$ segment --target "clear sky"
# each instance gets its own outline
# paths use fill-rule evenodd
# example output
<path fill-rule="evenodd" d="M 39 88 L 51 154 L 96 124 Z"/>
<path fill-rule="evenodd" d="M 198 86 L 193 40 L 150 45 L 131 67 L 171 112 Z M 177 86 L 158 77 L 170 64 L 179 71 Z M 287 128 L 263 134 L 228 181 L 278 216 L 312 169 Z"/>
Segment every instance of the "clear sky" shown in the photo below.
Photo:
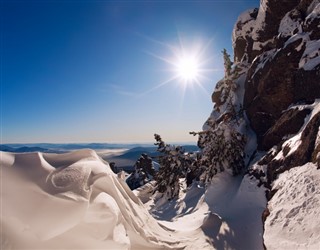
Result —
<path fill-rule="evenodd" d="M 189 131 L 199 131 L 212 110 L 211 95 L 217 81 L 224 76 L 221 51 L 224 47 L 232 54 L 231 34 L 234 24 L 239 14 L 247 9 L 259 6 L 259 0 L 177 1 L 161 0 L 127 1 L 63 1 L 43 0 L 31 1 L 1 0 L 1 143 L 68 142 L 154 142 L 153 133 L 159 133 L 165 141 L 178 142 L 188 142 L 197 140 L 188 134 Z M 181 73 L 180 66 L 192 58 L 196 71 L 191 67 L 186 69 Z"/>

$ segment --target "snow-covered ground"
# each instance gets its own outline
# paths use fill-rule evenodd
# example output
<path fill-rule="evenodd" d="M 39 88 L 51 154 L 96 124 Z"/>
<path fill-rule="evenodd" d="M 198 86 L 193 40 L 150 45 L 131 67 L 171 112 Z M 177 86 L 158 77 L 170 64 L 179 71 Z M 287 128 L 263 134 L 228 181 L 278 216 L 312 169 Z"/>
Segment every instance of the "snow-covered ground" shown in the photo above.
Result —
<path fill-rule="evenodd" d="M 320 171 L 313 163 L 308 163 L 303 166 L 294 168 L 280 175 L 279 179 L 274 182 L 273 188 L 278 190 L 269 203 L 268 207 L 270 214 L 267 218 L 265 225 L 265 231 L 264 238 L 267 249 L 308 249 L 313 250 L 320 249 L 320 208 Z"/>
<path fill-rule="evenodd" d="M 266 220 L 264 235 L 261 216 L 266 206 L 264 188 L 257 187 L 257 181 L 248 176 L 240 177 L 233 177 L 226 172 L 217 174 L 210 186 L 206 188 L 195 183 L 189 188 L 183 187 L 179 198 L 171 201 L 164 200 L 158 193 L 153 194 L 151 183 L 133 192 L 128 188 L 124 181 L 111 171 L 109 165 L 105 162 L 92 150 L 80 150 L 65 154 L 27 153 L 20 154 L 1 152 L 1 249 L 181 249 L 237 249 L 256 250 L 263 249 L 263 235 L 267 249 L 320 249 L 319 221 L 320 215 L 320 172 L 314 164 L 309 163 L 301 167 L 294 168 L 282 174 L 273 187 L 278 190 L 269 203 L 270 216 Z"/>
<path fill-rule="evenodd" d="M 279 179 L 274 182 L 273 188 L 278 190 L 269 203 L 268 206 L 270 213 L 266 221 L 264 238 L 267 249 L 320 249 L 320 208 L 320 171 L 313 163 L 308 163 L 303 166 L 293 168 L 280 175 Z"/>
<path fill-rule="evenodd" d="M 256 181 L 247 177 L 234 177 L 225 172 L 217 175 L 213 180 L 212 184 L 206 189 L 195 184 L 190 188 L 181 193 L 179 199 L 167 203 L 155 196 L 148 200 L 145 198 L 148 187 L 138 189 L 135 193 L 144 200 L 147 207 L 154 216 L 160 220 L 162 224 L 171 229 L 181 232 L 193 232 L 192 234 L 198 238 L 191 241 L 188 249 L 263 249 L 262 237 L 263 231 L 263 227 L 261 217 L 262 213 L 266 206 L 266 202 L 263 188 L 258 188 Z M 204 240 L 208 242 L 210 244 L 205 244 Z"/>
<path fill-rule="evenodd" d="M 184 238 L 180 238 L 171 232 L 163 228 L 144 208 L 140 201 L 120 178 L 112 172 L 107 163 L 100 159 L 93 150 L 81 150 L 65 154 L 52 154 L 32 153 L 18 154 L 1 152 L 1 249 L 151 249 L 171 248 L 178 249 L 186 244 Z"/>
<path fill-rule="evenodd" d="M 80 150 L 65 154 L 28 153 L 20 154 L 1 152 L 1 249 L 138 249 L 211 249 L 215 248 L 262 249 L 262 224 L 260 216 L 265 206 L 263 190 L 256 187 L 256 182 L 247 178 L 234 178 L 226 173 L 218 175 L 213 184 L 205 191 L 204 187 L 193 186 L 176 201 L 159 203 L 154 201 L 154 196 L 145 199 L 143 204 L 127 186 L 124 181 L 112 172 L 107 164 L 93 150 Z M 148 212 L 148 208 L 153 213 L 154 217 Z"/>

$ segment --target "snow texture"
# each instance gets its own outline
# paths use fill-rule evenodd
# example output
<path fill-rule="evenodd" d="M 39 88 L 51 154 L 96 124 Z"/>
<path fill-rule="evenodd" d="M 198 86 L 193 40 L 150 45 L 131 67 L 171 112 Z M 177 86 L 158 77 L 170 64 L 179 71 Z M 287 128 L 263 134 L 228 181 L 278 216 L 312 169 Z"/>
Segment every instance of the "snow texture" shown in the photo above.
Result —
<path fill-rule="evenodd" d="M 307 11 L 308 15 L 306 19 L 307 23 L 309 21 L 307 20 L 312 20 L 316 18 L 319 18 L 320 10 L 320 0 L 314 0 L 309 6 Z"/>
<path fill-rule="evenodd" d="M 300 60 L 299 64 L 299 68 L 303 68 L 305 70 L 312 70 L 317 66 L 320 64 L 320 40 L 314 40 L 306 42 L 306 47 L 304 52 Z"/>
<path fill-rule="evenodd" d="M 245 177 L 234 177 L 226 172 L 218 174 L 214 177 L 210 186 L 206 189 L 196 183 L 190 188 L 181 192 L 179 199 L 169 202 L 163 200 L 156 194 L 150 198 L 147 193 L 151 191 L 148 186 L 142 188 L 135 191 L 139 198 L 145 201 L 145 205 L 155 217 L 161 220 L 161 224 L 168 228 L 179 232 L 184 235 L 193 232 L 193 237 L 198 239 L 193 242 L 190 242 L 186 249 L 241 249 L 256 250 L 263 249 L 262 237 L 263 229 L 261 215 L 266 206 L 265 192 L 264 188 L 257 187 L 257 181 L 246 175 Z"/>
<path fill-rule="evenodd" d="M 81 150 L 59 155 L 51 154 L 35 153 L 17 154 L 1 152 L 1 201 L 2 206 L 1 219 L 1 249 L 148 249 L 179 248 L 185 245 L 184 240 L 161 227 L 158 223 L 145 209 L 140 201 L 131 191 L 126 184 L 113 173 L 107 163 L 100 159 L 93 150 Z"/>
<path fill-rule="evenodd" d="M 301 32 L 301 26 L 300 24 L 301 20 L 293 20 L 291 17 L 291 12 L 288 12 L 281 21 L 280 24 L 278 31 L 281 35 L 281 36 L 285 36 L 284 37 L 293 35 L 295 31 L 300 30 Z"/>
<path fill-rule="evenodd" d="M 267 249 L 311 249 L 320 249 L 320 209 L 320 172 L 315 165 L 311 163 L 307 163 L 306 165 L 293 168 L 283 173 L 273 184 L 273 189 L 278 190 L 268 204 L 270 214 L 267 218 L 265 225 L 264 242 Z"/>
<path fill-rule="evenodd" d="M 259 56 L 257 56 L 254 60 L 255 63 L 258 59 L 259 61 L 259 62 L 252 77 L 256 74 L 262 69 L 266 66 L 265 65 L 273 60 L 277 53 L 277 49 L 274 49 L 267 51 L 263 53 Z"/>
<path fill-rule="evenodd" d="M 266 12 L 267 6 L 267 4 L 266 6 L 268 0 L 261 0 L 260 3 L 259 11 L 256 19 L 255 26 L 253 32 L 252 37 L 255 41 L 259 40 L 259 32 L 263 31 L 265 27 Z"/>
<path fill-rule="evenodd" d="M 222 173 L 217 176 L 207 190 L 195 183 L 188 191 L 180 192 L 179 200 L 161 200 L 158 193 L 151 196 L 152 182 L 134 192 L 140 197 L 140 199 L 130 190 L 123 180 L 113 173 L 107 163 L 100 159 L 93 150 L 81 150 L 65 154 L 26 153 L 20 154 L 1 152 L 1 178 L 2 182 L 1 197 L 2 201 L 1 226 L 1 249 L 138 249 L 187 249 L 262 249 L 262 222 L 260 216 L 266 204 L 263 188 L 258 188 L 255 181 L 246 176 L 234 178 L 227 173 Z M 150 210 L 158 220 L 151 216 L 146 208 Z"/>
<path fill-rule="evenodd" d="M 310 109 L 312 110 L 311 114 L 305 117 L 304 125 L 303 125 L 298 133 L 287 138 L 287 139 L 282 145 L 282 150 L 278 153 L 274 159 L 277 160 L 284 159 L 283 149 L 287 147 L 287 148 L 291 149 L 287 152 L 286 157 L 287 157 L 297 150 L 301 143 L 301 135 L 308 123 L 316 114 L 320 112 L 320 99 L 316 99 L 314 103 L 309 105 L 293 105 L 288 109 L 298 108 L 301 110 L 306 109 Z"/>
<path fill-rule="evenodd" d="M 232 39 L 233 43 L 235 43 L 235 42 L 238 37 L 242 37 L 244 38 L 249 35 L 251 35 L 252 30 L 253 32 L 254 23 L 255 25 L 255 20 L 251 15 L 255 10 L 256 9 L 251 9 L 242 13 L 238 18 L 233 30 Z"/>

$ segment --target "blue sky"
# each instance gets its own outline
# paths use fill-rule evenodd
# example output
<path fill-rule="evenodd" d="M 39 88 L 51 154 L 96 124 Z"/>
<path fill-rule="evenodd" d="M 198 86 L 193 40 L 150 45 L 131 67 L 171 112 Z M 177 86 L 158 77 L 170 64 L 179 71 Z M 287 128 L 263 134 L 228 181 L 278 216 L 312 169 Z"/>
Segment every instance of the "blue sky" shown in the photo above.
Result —
<path fill-rule="evenodd" d="M 260 0 L 244 1 L 239 0 L 227 1 L 102 1 L 2 1 L 1 10 L 1 143 L 72 142 L 153 142 L 153 133 L 159 133 L 167 142 L 187 142 L 197 140 L 188 134 L 189 131 L 199 131 L 212 110 L 211 94 L 217 81 L 223 77 L 223 65 L 221 51 L 224 47 L 232 54 L 231 34 L 234 24 L 239 14 L 249 8 L 258 7 Z M 184 84 L 184 80 L 179 77 L 169 81 L 177 75 L 175 64 L 182 51 L 199 55 L 200 71 L 197 82 L 187 81 L 191 84 Z"/>

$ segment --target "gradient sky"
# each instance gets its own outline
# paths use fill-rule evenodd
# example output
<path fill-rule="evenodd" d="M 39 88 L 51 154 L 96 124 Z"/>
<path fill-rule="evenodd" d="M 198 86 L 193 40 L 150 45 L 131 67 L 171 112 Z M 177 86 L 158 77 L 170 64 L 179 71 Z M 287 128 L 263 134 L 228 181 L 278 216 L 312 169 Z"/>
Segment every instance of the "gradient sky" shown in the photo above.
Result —
<path fill-rule="evenodd" d="M 211 94 L 217 81 L 223 77 L 223 64 L 221 51 L 224 47 L 232 54 L 231 34 L 234 24 L 239 14 L 247 9 L 259 6 L 259 0 L 243 1 L 239 0 L 183 1 L 69 1 L 24 1 L 1 1 L 1 143 L 70 142 L 154 142 L 153 133 L 159 133 L 165 141 L 177 142 L 196 141 L 194 137 L 189 135 L 188 131 L 199 131 L 212 110 Z M 186 54 L 201 50 L 201 75 L 198 84 L 183 85 L 183 79 L 177 78 L 170 81 L 176 74 L 172 63 L 176 63 L 182 49 Z"/>

